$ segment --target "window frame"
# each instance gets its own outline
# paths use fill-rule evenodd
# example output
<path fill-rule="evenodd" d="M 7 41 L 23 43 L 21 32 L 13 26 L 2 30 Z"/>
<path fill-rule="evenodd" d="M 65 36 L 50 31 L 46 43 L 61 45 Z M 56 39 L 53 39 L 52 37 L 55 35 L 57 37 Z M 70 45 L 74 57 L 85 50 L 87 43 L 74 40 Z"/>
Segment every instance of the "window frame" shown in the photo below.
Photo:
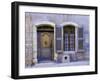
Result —
<path fill-rule="evenodd" d="M 64 22 L 61 24 L 62 30 L 62 50 L 64 53 L 68 53 L 75 54 L 75 52 L 77 52 L 78 48 L 78 44 L 77 37 L 78 39 L 77 35 L 78 36 L 77 34 L 79 26 L 80 27 L 77 23 L 71 22 Z M 75 27 L 75 50 L 73 51 L 64 51 L 64 45 L 63 47 L 64 41 L 63 43 L 64 37 L 63 39 L 64 36 L 63 35 L 64 31 L 63 30 L 64 26 L 68 26 L 66 25 L 71 25 Z"/>

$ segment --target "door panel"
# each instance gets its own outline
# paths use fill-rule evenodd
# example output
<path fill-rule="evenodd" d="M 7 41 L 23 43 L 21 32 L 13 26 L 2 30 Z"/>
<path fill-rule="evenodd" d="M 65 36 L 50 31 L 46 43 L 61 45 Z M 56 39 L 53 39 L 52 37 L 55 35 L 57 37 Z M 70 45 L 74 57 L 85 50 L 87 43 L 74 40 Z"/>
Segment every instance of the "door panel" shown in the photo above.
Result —
<path fill-rule="evenodd" d="M 43 32 L 42 34 L 41 32 L 41 47 L 44 48 L 50 48 L 51 46 L 52 39 L 51 38 L 51 34 L 47 32 Z"/>
<path fill-rule="evenodd" d="M 38 50 L 38 59 L 39 63 L 41 61 L 49 60 L 52 60 L 52 56 L 53 50 L 52 51 L 53 45 L 53 32 L 40 32 L 38 35 L 38 40 L 39 38 L 38 43 L 39 41 Z"/>

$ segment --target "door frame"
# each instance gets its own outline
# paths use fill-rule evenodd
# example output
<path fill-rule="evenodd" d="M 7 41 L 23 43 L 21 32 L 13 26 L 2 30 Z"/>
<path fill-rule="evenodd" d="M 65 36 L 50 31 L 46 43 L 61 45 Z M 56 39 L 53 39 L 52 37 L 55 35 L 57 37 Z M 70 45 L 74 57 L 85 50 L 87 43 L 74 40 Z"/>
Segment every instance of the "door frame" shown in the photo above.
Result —
<path fill-rule="evenodd" d="M 42 25 L 48 25 L 54 27 L 54 53 L 53 57 L 54 55 L 53 59 L 55 60 L 56 55 L 55 50 L 56 49 L 55 45 L 56 47 L 55 43 L 56 45 L 55 40 L 55 33 L 56 35 L 55 30 L 55 24 L 52 22 L 46 21 L 42 21 L 40 22 L 36 22 L 33 26 L 33 41 L 34 39 L 33 44 L 33 56 L 32 54 L 33 58 L 32 60 L 36 62 L 37 63 L 38 63 L 37 54 L 37 27 L 41 26 Z"/>

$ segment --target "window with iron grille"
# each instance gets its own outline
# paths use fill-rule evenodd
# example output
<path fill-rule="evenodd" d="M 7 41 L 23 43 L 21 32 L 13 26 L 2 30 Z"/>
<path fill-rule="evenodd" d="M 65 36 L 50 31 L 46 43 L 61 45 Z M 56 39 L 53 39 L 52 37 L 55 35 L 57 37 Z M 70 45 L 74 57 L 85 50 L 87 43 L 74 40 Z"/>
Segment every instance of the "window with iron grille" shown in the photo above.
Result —
<path fill-rule="evenodd" d="M 64 38 L 63 43 L 64 41 L 63 45 L 64 43 L 63 47 L 64 45 L 64 51 L 74 51 L 75 49 L 75 27 L 70 25 L 66 26 L 65 25 L 63 30 L 64 32 L 63 31 L 64 35 L 63 33 Z"/>

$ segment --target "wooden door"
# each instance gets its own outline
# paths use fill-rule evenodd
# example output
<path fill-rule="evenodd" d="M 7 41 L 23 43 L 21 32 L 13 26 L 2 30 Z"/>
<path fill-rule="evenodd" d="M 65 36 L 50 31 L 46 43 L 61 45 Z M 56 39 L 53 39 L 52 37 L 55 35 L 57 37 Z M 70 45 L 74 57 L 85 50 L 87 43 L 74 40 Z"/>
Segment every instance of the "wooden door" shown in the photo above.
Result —
<path fill-rule="evenodd" d="M 38 55 L 38 59 L 39 63 L 41 61 L 46 61 L 50 60 L 48 61 L 52 60 L 53 54 L 53 39 L 54 37 L 52 32 L 40 32 L 39 37 L 38 43 L 39 42 L 40 42 L 39 45 L 40 45 L 39 48 L 41 50 L 37 50 L 39 51 Z"/>

